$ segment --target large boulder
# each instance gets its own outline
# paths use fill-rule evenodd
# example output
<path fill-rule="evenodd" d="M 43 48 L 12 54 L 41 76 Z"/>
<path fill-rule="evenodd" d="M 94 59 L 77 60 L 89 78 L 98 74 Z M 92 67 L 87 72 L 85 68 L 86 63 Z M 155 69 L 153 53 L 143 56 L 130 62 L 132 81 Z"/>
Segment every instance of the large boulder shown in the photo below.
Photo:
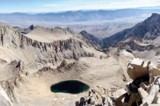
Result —
<path fill-rule="evenodd" d="M 128 63 L 127 70 L 127 72 L 131 79 L 132 77 L 133 81 L 134 79 L 144 76 L 148 74 L 148 69 L 150 61 L 145 61 L 141 59 L 137 58 L 136 58 L 132 60 Z"/>
<path fill-rule="evenodd" d="M 127 68 L 127 72 L 131 79 L 132 77 L 133 81 L 134 79 L 142 77 L 150 73 L 153 75 L 151 76 L 155 76 L 160 75 L 160 70 L 157 66 L 160 64 L 153 64 L 151 61 L 139 59 L 140 58 L 135 58 L 129 62 Z"/>

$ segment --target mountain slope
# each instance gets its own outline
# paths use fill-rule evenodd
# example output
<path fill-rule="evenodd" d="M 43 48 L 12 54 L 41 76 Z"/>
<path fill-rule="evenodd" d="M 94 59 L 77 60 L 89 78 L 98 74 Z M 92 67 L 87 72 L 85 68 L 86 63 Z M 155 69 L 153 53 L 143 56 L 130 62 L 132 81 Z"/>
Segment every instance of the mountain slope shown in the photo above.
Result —
<path fill-rule="evenodd" d="M 102 44 L 101 40 L 100 40 L 96 37 L 93 35 L 92 35 L 85 31 L 81 31 L 80 34 L 89 41 L 89 42 L 94 44 L 97 45 L 97 44 L 101 46 Z"/>
<path fill-rule="evenodd" d="M 121 41 L 123 41 L 129 38 L 137 38 L 141 40 L 145 39 L 146 40 L 152 40 L 156 38 L 160 35 L 160 15 L 155 13 L 153 13 L 152 16 L 151 16 L 145 20 L 143 22 L 139 23 L 133 27 L 129 29 L 126 29 L 120 32 L 115 34 L 110 37 L 103 39 L 103 41 L 104 47 L 108 47 L 115 43 L 117 43 Z"/>

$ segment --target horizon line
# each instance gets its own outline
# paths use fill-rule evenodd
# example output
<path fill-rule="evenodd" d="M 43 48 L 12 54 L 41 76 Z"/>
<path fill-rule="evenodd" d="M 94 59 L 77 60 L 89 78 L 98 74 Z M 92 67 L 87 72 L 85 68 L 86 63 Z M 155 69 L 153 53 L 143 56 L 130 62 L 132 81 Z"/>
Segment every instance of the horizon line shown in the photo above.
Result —
<path fill-rule="evenodd" d="M 116 9 L 118 8 L 112 9 L 86 9 L 72 10 L 66 10 L 62 11 L 64 10 L 60 11 L 43 11 L 35 12 L 31 11 L 25 12 L 21 11 L 13 12 L 0 12 L 0 14 L 17 14 L 15 13 L 20 14 L 40 14 L 55 13 L 59 13 L 72 12 L 76 12 L 80 11 L 84 12 L 91 11 L 114 11 L 121 10 L 134 9 L 132 10 L 137 9 L 143 9 L 141 10 L 146 9 L 146 10 L 149 9 L 154 10 L 158 9 L 159 11 L 160 7 L 160 6 L 149 6 L 147 7 L 140 7 L 126 8 L 122 8 Z"/>

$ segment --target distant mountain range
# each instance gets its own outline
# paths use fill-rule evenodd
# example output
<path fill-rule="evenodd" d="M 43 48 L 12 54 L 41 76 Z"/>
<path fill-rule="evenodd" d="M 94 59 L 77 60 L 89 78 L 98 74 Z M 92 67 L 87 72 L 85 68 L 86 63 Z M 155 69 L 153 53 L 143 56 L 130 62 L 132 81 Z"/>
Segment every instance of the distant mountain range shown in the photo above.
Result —
<path fill-rule="evenodd" d="M 39 24 L 52 25 L 59 24 L 63 25 L 62 24 L 70 23 L 70 24 L 74 22 L 85 22 L 90 21 L 88 22 L 94 21 L 98 22 L 96 21 L 111 20 L 118 19 L 132 17 L 139 17 L 141 16 L 146 17 L 150 15 L 151 13 L 156 12 L 156 13 L 159 12 L 160 14 L 160 9 L 156 8 L 158 9 L 129 9 L 111 10 L 104 10 L 80 11 L 71 11 L 56 13 L 39 13 L 35 14 L 21 13 L 7 13 L 9 14 L 1 13 L 0 16 L 0 22 L 5 22 L 14 25 Z"/>

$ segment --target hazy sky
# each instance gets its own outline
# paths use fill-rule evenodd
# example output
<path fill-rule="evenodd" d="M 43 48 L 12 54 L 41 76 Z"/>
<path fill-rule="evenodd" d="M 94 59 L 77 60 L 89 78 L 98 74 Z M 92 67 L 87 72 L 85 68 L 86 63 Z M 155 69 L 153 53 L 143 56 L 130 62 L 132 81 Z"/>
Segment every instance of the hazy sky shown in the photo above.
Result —
<path fill-rule="evenodd" d="M 160 6 L 160 0 L 0 0 L 0 11 L 1 13 L 16 12 L 55 12 L 62 11 L 75 10 L 79 10 L 84 9 L 82 10 L 91 9 L 114 9 L 131 8 L 141 7 L 156 6 Z"/>

